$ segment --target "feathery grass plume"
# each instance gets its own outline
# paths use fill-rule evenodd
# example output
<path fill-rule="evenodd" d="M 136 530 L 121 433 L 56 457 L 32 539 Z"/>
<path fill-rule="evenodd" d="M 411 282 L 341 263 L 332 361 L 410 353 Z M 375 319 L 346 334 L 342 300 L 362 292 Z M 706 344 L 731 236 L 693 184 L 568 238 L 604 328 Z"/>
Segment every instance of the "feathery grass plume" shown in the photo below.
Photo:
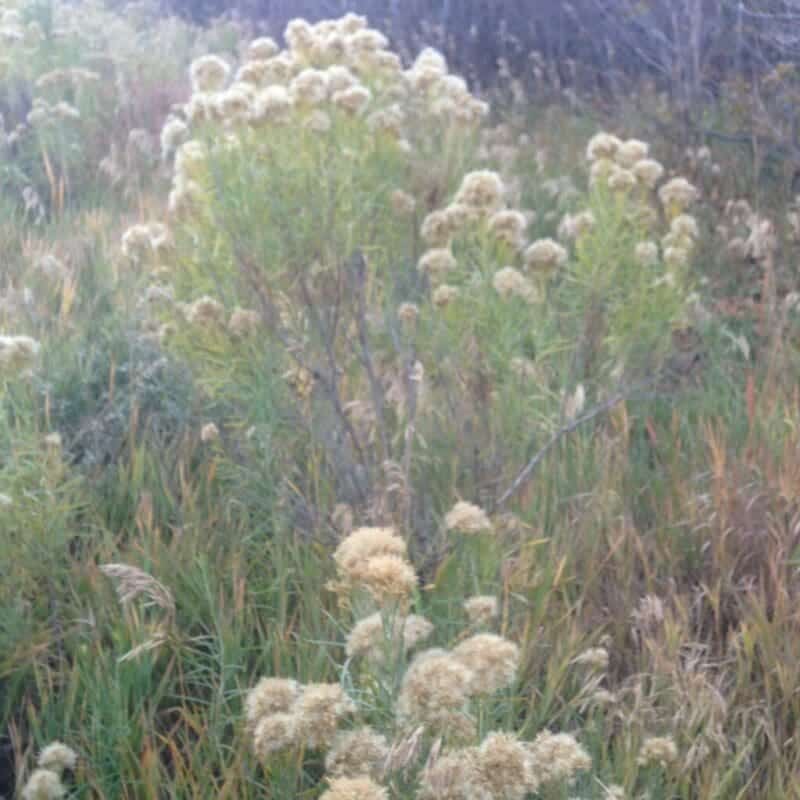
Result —
<path fill-rule="evenodd" d="M 674 739 L 670 736 L 662 737 L 650 737 L 646 738 L 641 747 L 637 759 L 637 763 L 641 766 L 646 766 L 650 764 L 657 764 L 664 768 L 678 760 L 678 749 Z"/>
<path fill-rule="evenodd" d="M 468 598 L 464 601 L 463 606 L 472 625 L 485 625 L 490 623 L 498 617 L 500 609 L 498 601 L 496 597 L 489 595 L 481 595 Z"/>
<path fill-rule="evenodd" d="M 637 262 L 642 266 L 647 267 L 653 266 L 657 264 L 659 259 L 659 249 L 657 243 L 650 241 L 638 242 L 635 248 L 634 254 Z"/>
<path fill-rule="evenodd" d="M 513 267 L 507 266 L 497 271 L 493 278 L 492 285 L 502 299 L 507 300 L 513 297 L 518 297 L 528 303 L 532 303 L 536 301 L 537 297 L 537 291 L 534 285 L 521 273 Z"/>
<path fill-rule="evenodd" d="M 42 769 L 51 771 L 60 776 L 66 770 L 73 771 L 77 763 L 77 755 L 74 750 L 61 742 L 56 741 L 51 743 L 42 749 L 37 760 L 37 766 Z"/>
<path fill-rule="evenodd" d="M 300 696 L 302 688 L 298 682 L 292 679 L 269 677 L 262 677 L 254 687 L 248 692 L 245 703 L 245 712 L 248 725 L 253 727 L 262 719 L 268 716 L 288 712 Z"/>
<path fill-rule="evenodd" d="M 623 143 L 619 138 L 611 134 L 604 132 L 599 132 L 592 137 L 587 145 L 586 156 L 590 162 L 595 162 L 599 160 L 612 160 Z"/>
<path fill-rule="evenodd" d="M 528 247 L 524 254 L 524 261 L 526 268 L 537 271 L 542 270 L 546 271 L 561 266 L 566 263 L 568 256 L 566 249 L 557 242 L 549 238 L 545 238 L 535 242 Z"/>
<path fill-rule="evenodd" d="M 447 752 L 426 767 L 421 776 L 417 800 L 494 800 L 486 787 L 475 787 L 477 748 L 472 747 Z"/>
<path fill-rule="evenodd" d="M 389 796 L 387 790 L 367 776 L 359 776 L 357 777 L 342 777 L 333 779 L 329 783 L 329 788 L 320 796 L 320 800 L 388 800 Z"/>
<path fill-rule="evenodd" d="M 609 660 L 609 654 L 607 649 L 603 647 L 597 647 L 593 648 L 589 648 L 581 653 L 573 659 L 573 663 L 582 666 L 584 666 L 592 670 L 603 671 L 608 668 Z"/>
<path fill-rule="evenodd" d="M 190 66 L 190 78 L 193 91 L 197 93 L 215 92 L 220 90 L 224 87 L 230 72 L 230 66 L 221 57 L 214 55 L 204 55 L 194 60 Z"/>
<path fill-rule="evenodd" d="M 176 609 L 172 594 L 166 586 L 145 571 L 129 565 L 118 563 L 108 563 L 100 566 L 100 571 L 115 581 L 115 588 L 121 604 L 125 607 L 139 598 L 143 598 L 145 607 L 158 607 L 165 612 L 169 621 L 174 619 Z"/>
<path fill-rule="evenodd" d="M 532 761 L 531 766 L 534 776 L 539 783 L 544 784 L 570 781 L 578 772 L 590 769 L 592 764 L 591 758 L 586 751 L 571 734 L 563 733 L 554 734 L 547 729 L 538 734 L 528 746 Z"/>
<path fill-rule="evenodd" d="M 332 777 L 354 777 L 365 775 L 377 780 L 383 775 L 389 754 L 389 747 L 386 737 L 370 727 L 363 727 L 354 730 L 338 733 L 325 759 L 326 773 Z"/>
<path fill-rule="evenodd" d="M 458 501 L 445 516 L 445 526 L 448 530 L 452 530 L 468 534 L 475 534 L 492 531 L 492 524 L 486 512 L 478 506 L 465 501 Z"/>
<path fill-rule="evenodd" d="M 434 648 L 421 653 L 414 658 L 404 675 L 396 705 L 396 711 L 403 724 L 418 723 L 435 726 L 449 713 L 465 709 L 469 696 L 469 691 L 473 678 L 473 672 L 450 653 L 441 649 Z"/>
<path fill-rule="evenodd" d="M 479 209 L 482 213 L 491 214 L 501 208 L 506 189 L 503 180 L 498 173 L 486 170 L 482 170 L 469 173 L 465 175 L 455 196 L 454 202 L 475 209 Z"/>
<path fill-rule="evenodd" d="M 468 668 L 472 675 L 471 691 L 475 693 L 489 694 L 512 685 L 515 679 L 520 659 L 519 645 L 498 635 L 490 633 L 480 633 L 472 636 L 457 645 L 452 652 L 452 657 Z"/>
<path fill-rule="evenodd" d="M 636 162 L 632 167 L 632 172 L 640 183 L 649 189 L 653 189 L 657 184 L 664 174 L 664 168 L 657 160 L 646 158 Z"/>
<path fill-rule="evenodd" d="M 516 736 L 506 732 L 491 732 L 478 747 L 475 762 L 475 776 L 472 783 L 475 790 L 487 792 L 493 800 L 523 800 L 530 793 L 538 789 L 538 778 L 532 767 L 532 759 L 526 746 L 518 740 Z"/>
<path fill-rule="evenodd" d="M 258 720 L 252 730 L 252 740 L 253 752 L 259 760 L 265 761 L 274 753 L 298 746 L 301 728 L 298 716 L 292 713 L 279 712 L 265 716 Z"/>
<path fill-rule="evenodd" d="M 291 709 L 297 720 L 297 736 L 310 750 L 324 749 L 330 746 L 338 730 L 338 726 L 343 719 L 357 710 L 355 704 L 339 684 L 329 683 L 306 684 L 300 696 Z"/>
<path fill-rule="evenodd" d="M 649 154 L 649 144 L 640 140 L 634 139 L 630 139 L 622 142 L 617 149 L 613 156 L 616 162 L 624 168 L 629 170 L 633 168 L 635 164 L 647 158 Z"/>
<path fill-rule="evenodd" d="M 438 308 L 443 308 L 447 306 L 459 296 L 460 292 L 459 288 L 448 284 L 442 284 L 434 289 L 432 296 L 433 305 Z"/>
<path fill-rule="evenodd" d="M 457 267 L 457 262 L 449 248 L 434 248 L 423 254 L 418 263 L 418 270 L 427 275 L 432 282 L 437 283 L 449 272 L 453 270 Z"/>
<path fill-rule="evenodd" d="M 62 783 L 58 774 L 48 769 L 36 769 L 31 774 L 22 790 L 21 795 L 22 800 L 57 800 L 66 796 L 66 789 Z"/>

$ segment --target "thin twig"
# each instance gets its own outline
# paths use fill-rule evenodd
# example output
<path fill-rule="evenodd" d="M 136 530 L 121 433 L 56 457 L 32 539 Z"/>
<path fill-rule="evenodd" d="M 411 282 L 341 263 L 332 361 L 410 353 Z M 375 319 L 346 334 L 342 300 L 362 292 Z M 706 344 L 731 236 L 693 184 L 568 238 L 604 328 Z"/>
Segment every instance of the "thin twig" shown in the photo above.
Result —
<path fill-rule="evenodd" d="M 575 430 L 585 423 L 610 410 L 620 403 L 655 383 L 657 379 L 654 378 L 616 393 L 604 402 L 595 406 L 585 414 L 560 428 L 556 431 L 541 449 L 536 452 L 526 465 L 518 474 L 512 483 L 499 499 L 496 504 L 496 508 L 502 507 L 528 481 L 539 464 L 549 452 L 562 438 Z"/>

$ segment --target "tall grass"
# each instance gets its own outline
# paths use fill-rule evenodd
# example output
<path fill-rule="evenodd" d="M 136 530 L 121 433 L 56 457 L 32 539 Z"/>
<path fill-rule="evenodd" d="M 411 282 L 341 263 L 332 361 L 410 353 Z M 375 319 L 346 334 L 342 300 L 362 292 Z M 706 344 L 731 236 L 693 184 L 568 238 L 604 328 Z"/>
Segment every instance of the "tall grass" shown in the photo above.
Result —
<path fill-rule="evenodd" d="M 1 88 L 8 132 L 1 156 L 4 276 L 0 291 L 0 795 L 28 797 L 41 749 L 60 740 L 79 756 L 57 779 L 73 797 L 311 797 L 672 798 L 795 797 L 798 771 L 798 440 L 796 238 L 791 214 L 735 204 L 724 151 L 681 153 L 655 139 L 648 148 L 667 170 L 654 186 L 634 176 L 648 146 L 596 134 L 596 122 L 558 105 L 498 101 L 492 114 L 431 50 L 404 66 L 357 17 L 312 28 L 295 21 L 282 53 L 233 24 L 199 29 L 136 8 L 120 15 L 94 6 L 24 4 L 1 18 L 11 44 Z M 657 190 L 682 174 L 700 191 L 694 204 Z M 265 676 L 291 682 L 292 702 L 275 701 Z M 355 757 L 347 732 L 368 738 L 379 755 Z M 620 135 L 636 135 L 640 120 L 628 115 L 606 126 Z M 347 794 L 348 770 L 365 773 L 358 794 Z M 223 75 L 220 85 L 203 85 L 202 65 Z M 330 83 L 344 80 L 355 93 L 336 97 Z"/>

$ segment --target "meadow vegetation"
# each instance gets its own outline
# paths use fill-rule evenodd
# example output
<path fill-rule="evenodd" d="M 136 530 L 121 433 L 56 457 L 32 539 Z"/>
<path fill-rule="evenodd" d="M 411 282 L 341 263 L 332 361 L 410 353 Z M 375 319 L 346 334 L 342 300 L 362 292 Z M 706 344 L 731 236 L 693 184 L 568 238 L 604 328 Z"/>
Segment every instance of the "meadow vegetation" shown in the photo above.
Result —
<path fill-rule="evenodd" d="M 296 18 L 274 39 L 231 19 L 198 27 L 141 2 L 115 11 L 93 1 L 13 0 L 2 5 L 0 207 L 0 798 L 322 798 L 326 800 L 664 800 L 668 798 L 797 798 L 800 772 L 800 503 L 800 296 L 797 291 L 800 205 L 787 181 L 741 165 L 741 150 L 696 142 L 687 150 L 655 135 L 642 114 L 529 95 L 512 79 L 480 94 L 432 46 L 403 57 L 358 14 L 312 24 Z M 642 97 L 668 112 L 667 100 L 645 84 Z"/>

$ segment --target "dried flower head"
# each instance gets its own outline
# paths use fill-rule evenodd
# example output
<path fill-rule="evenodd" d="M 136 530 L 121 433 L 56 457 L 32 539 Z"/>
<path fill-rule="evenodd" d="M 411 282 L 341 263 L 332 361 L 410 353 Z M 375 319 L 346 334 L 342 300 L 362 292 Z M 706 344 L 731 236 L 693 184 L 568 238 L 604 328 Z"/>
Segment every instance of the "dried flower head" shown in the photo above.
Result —
<path fill-rule="evenodd" d="M 349 581 L 357 581 L 361 580 L 366 564 L 371 558 L 381 555 L 392 555 L 405 558 L 407 550 L 405 541 L 390 527 L 363 527 L 355 530 L 339 544 L 333 555 L 334 561 L 341 576 Z"/>
<path fill-rule="evenodd" d="M 232 335 L 240 338 L 244 338 L 257 332 L 261 324 L 261 318 L 258 312 L 237 307 L 234 309 L 228 322 L 228 329 Z"/>
<path fill-rule="evenodd" d="M 162 158 L 166 161 L 171 154 L 176 151 L 178 147 L 186 138 L 188 134 L 188 126 L 181 120 L 174 117 L 169 117 L 161 130 L 160 141 Z"/>
<path fill-rule="evenodd" d="M 677 746 L 674 740 L 670 735 L 663 737 L 650 737 L 646 738 L 641 747 L 637 759 L 637 763 L 642 766 L 646 766 L 655 763 L 665 768 L 670 764 L 676 761 L 678 757 L 678 751 Z"/>
<path fill-rule="evenodd" d="M 499 616 L 499 603 L 496 597 L 489 595 L 482 595 L 468 598 L 464 601 L 463 605 L 470 621 L 474 625 L 484 625 L 490 623 Z"/>
<path fill-rule="evenodd" d="M 356 706 L 339 684 L 318 683 L 306 685 L 292 709 L 292 713 L 297 717 L 297 735 L 309 749 L 324 749 L 330 746 L 338 730 L 338 726 L 344 717 L 356 711 Z"/>
<path fill-rule="evenodd" d="M 442 284 L 435 289 L 432 294 L 432 303 L 438 308 L 442 308 L 447 306 L 458 297 L 460 291 L 457 287 L 446 284 Z"/>
<path fill-rule="evenodd" d="M 566 240 L 574 240 L 579 238 L 589 232 L 594 226 L 596 221 L 593 213 L 589 210 L 585 210 L 576 214 L 566 214 L 559 225 L 558 232 L 559 238 Z"/>
<path fill-rule="evenodd" d="M 475 787 L 477 748 L 465 748 L 446 753 L 427 766 L 421 776 L 418 800 L 493 800 L 486 791 L 478 792 Z"/>
<path fill-rule="evenodd" d="M 608 177 L 607 182 L 609 189 L 616 192 L 627 192 L 633 189 L 637 184 L 636 176 L 629 170 L 617 166 L 616 168 L 612 170 Z"/>
<path fill-rule="evenodd" d="M 388 800 L 388 791 L 376 783 L 368 776 L 360 776 L 358 777 L 342 777 L 331 779 L 328 789 L 320 796 L 320 800 Z"/>
<path fill-rule="evenodd" d="M 513 642 L 493 633 L 480 633 L 472 636 L 462 642 L 453 649 L 452 656 L 469 669 L 473 676 L 471 691 L 481 694 L 489 694 L 512 685 L 515 679 L 520 659 L 519 647 Z"/>
<path fill-rule="evenodd" d="M 690 251 L 682 247 L 670 246 L 664 250 L 663 259 L 665 264 L 672 269 L 678 269 L 684 267 L 689 263 L 690 257 Z"/>
<path fill-rule="evenodd" d="M 698 198 L 698 191 L 689 181 L 682 177 L 676 177 L 671 180 L 660 188 L 658 194 L 662 204 L 669 217 L 674 217 L 681 213 L 693 203 Z"/>
<path fill-rule="evenodd" d="M 399 320 L 405 324 L 409 325 L 415 322 L 419 315 L 419 308 L 416 304 L 405 302 L 398 307 L 397 313 Z"/>
<path fill-rule="evenodd" d="M 230 67 L 223 59 L 215 55 L 206 55 L 194 60 L 190 67 L 190 75 L 193 91 L 199 93 L 219 91 L 223 88 L 230 72 Z"/>
<path fill-rule="evenodd" d="M 592 137 L 589 142 L 587 148 L 587 159 L 593 163 L 601 159 L 613 159 L 622 144 L 621 140 L 617 137 L 611 134 L 604 132 L 599 132 Z"/>
<path fill-rule="evenodd" d="M 254 725 L 252 737 L 253 750 L 257 758 L 264 761 L 274 753 L 296 746 L 299 742 L 298 735 L 298 717 L 292 713 L 280 712 L 261 717 Z"/>
<path fill-rule="evenodd" d="M 489 232 L 499 240 L 513 249 L 518 250 L 524 246 L 525 240 L 525 231 L 527 227 L 527 219 L 521 211 L 510 209 L 503 209 L 492 214 L 488 221 Z"/>
<path fill-rule="evenodd" d="M 468 700 L 473 674 L 467 667 L 450 653 L 440 649 L 432 649 L 423 652 L 414 658 L 404 676 L 396 705 L 396 711 L 400 720 L 404 722 L 428 724 L 436 727 L 448 712 L 459 711 L 464 708 Z"/>
<path fill-rule="evenodd" d="M 637 243 L 635 250 L 635 257 L 637 262 L 642 266 L 648 267 L 656 265 L 659 259 L 659 249 L 657 243 L 650 241 L 644 241 Z"/>
<path fill-rule="evenodd" d="M 184 312 L 185 319 L 189 324 L 204 328 L 208 328 L 216 326 L 223 327 L 226 321 L 226 314 L 224 306 L 218 301 L 207 295 L 202 297 L 185 307 Z"/>
<path fill-rule="evenodd" d="M 432 282 L 438 282 L 449 272 L 457 267 L 457 262 L 449 248 L 435 248 L 426 252 L 420 259 L 418 263 L 418 267 L 419 271 L 427 275 Z"/>
<path fill-rule="evenodd" d="M 355 777 L 361 775 L 366 775 L 378 780 L 382 775 L 390 752 L 387 738 L 370 727 L 363 727 L 351 731 L 341 732 L 337 735 L 325 760 L 326 773 L 332 777 Z"/>
<path fill-rule="evenodd" d="M 560 244 L 549 238 L 545 238 L 535 242 L 525 251 L 524 258 L 525 264 L 528 269 L 535 270 L 550 270 L 561 266 L 566 263 L 568 256 L 566 249 Z"/>
<path fill-rule="evenodd" d="M 503 800 L 522 800 L 538 787 L 536 776 L 532 769 L 531 756 L 526 746 L 510 733 L 500 732 L 493 732 L 486 737 L 477 750 L 475 768 L 475 775 L 472 781 L 476 791 L 484 790 L 492 799 Z"/>
<path fill-rule="evenodd" d="M 245 703 L 245 714 L 248 725 L 253 727 L 265 717 L 281 713 L 288 713 L 300 695 L 302 688 L 295 680 L 271 677 L 263 677 L 248 693 Z"/>
<path fill-rule="evenodd" d="M 633 168 L 635 164 L 647 158 L 649 153 L 649 145 L 641 140 L 629 139 L 621 143 L 613 157 L 619 165 L 627 169 Z"/>
<path fill-rule="evenodd" d="M 317 106 L 326 101 L 329 92 L 326 73 L 312 68 L 308 68 L 303 70 L 291 80 L 289 87 L 289 92 L 294 104 L 301 106 Z"/>
<path fill-rule="evenodd" d="M 261 37 L 251 41 L 246 50 L 246 59 L 250 61 L 255 60 L 267 60 L 278 54 L 279 48 L 275 41 L 269 37 Z"/>
<path fill-rule="evenodd" d="M 60 742 L 56 741 L 46 746 L 40 753 L 37 764 L 41 769 L 50 770 L 60 776 L 65 770 L 74 770 L 77 763 L 77 754 L 73 749 Z"/>
<path fill-rule="evenodd" d="M 491 171 L 483 170 L 470 173 L 464 176 L 460 187 L 455 197 L 455 203 L 489 212 L 495 211 L 502 205 L 505 189 L 503 181 L 499 174 Z"/>
<path fill-rule="evenodd" d="M 546 730 L 538 734 L 529 747 L 532 763 L 533 772 L 540 783 L 563 782 L 571 780 L 578 772 L 589 769 L 592 763 L 590 757 L 586 751 L 571 734 L 563 733 L 554 734 Z"/>
<path fill-rule="evenodd" d="M 7 373 L 19 374 L 32 366 L 40 350 L 40 344 L 31 337 L 21 335 L 17 336 L 0 336 L 0 375 Z"/>
<path fill-rule="evenodd" d="M 531 303 L 536 302 L 538 295 L 536 288 L 525 276 L 513 267 L 508 266 L 501 269 L 496 272 L 493 278 L 493 286 L 499 295 L 506 300 L 512 297 L 518 297 L 526 302 Z"/>
<path fill-rule="evenodd" d="M 219 440 L 220 432 L 218 426 L 213 422 L 209 422 L 202 426 L 200 434 L 201 442 L 208 443 Z"/>
<path fill-rule="evenodd" d="M 349 88 L 334 92 L 331 98 L 333 104 L 350 114 L 357 114 L 362 112 L 369 103 L 372 97 L 370 90 L 360 84 Z"/>
<path fill-rule="evenodd" d="M 377 602 L 381 604 L 394 601 L 406 601 L 417 586 L 417 575 L 410 563 L 403 557 L 392 554 L 370 556 L 365 563 L 360 578 L 360 582 L 370 593 Z"/>
<path fill-rule="evenodd" d="M 48 769 L 37 769 L 32 772 L 23 789 L 21 795 L 22 800 L 55 800 L 62 798 L 66 795 L 66 789 L 62 783 L 59 775 Z"/>
<path fill-rule="evenodd" d="M 699 237 L 699 229 L 696 218 L 690 215 L 683 213 L 673 218 L 670 224 L 670 233 L 676 237 L 685 238 L 691 240 L 697 240 Z"/>
<path fill-rule="evenodd" d="M 632 168 L 633 173 L 640 183 L 649 189 L 653 189 L 664 174 L 664 168 L 659 162 L 653 159 L 645 158 L 635 163 Z"/>
<path fill-rule="evenodd" d="M 486 512 L 478 506 L 465 501 L 458 501 L 445 516 L 445 525 L 448 530 L 455 530 L 463 533 L 472 534 L 492 531 L 492 525 Z"/>

